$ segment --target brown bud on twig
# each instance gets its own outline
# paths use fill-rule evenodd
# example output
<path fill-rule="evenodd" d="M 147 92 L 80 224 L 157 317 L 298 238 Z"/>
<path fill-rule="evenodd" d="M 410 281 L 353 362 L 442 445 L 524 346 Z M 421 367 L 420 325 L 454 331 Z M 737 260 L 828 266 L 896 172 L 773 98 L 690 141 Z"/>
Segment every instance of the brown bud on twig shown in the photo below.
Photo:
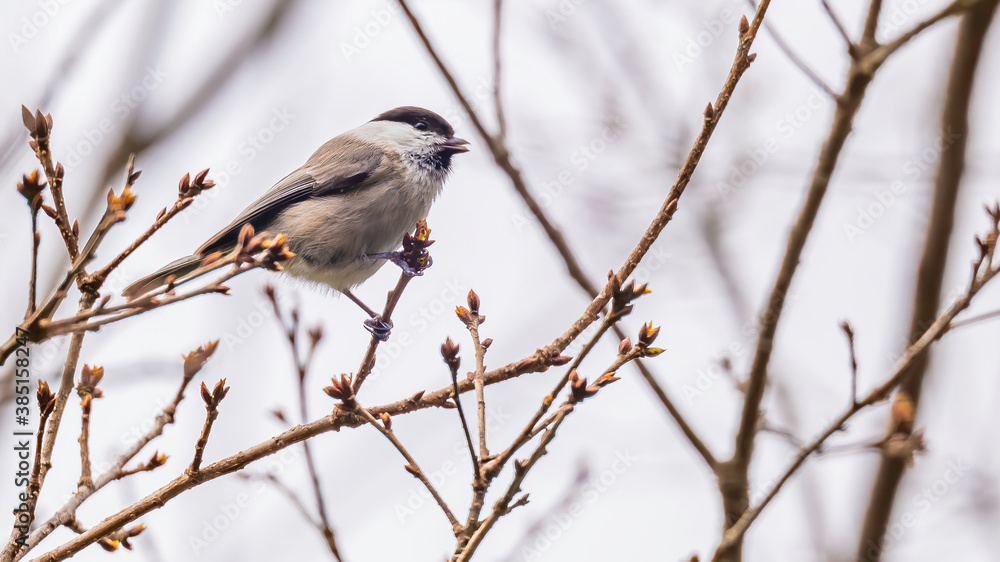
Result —
<path fill-rule="evenodd" d="M 481 342 L 482 345 L 484 349 L 489 349 L 493 342 L 493 338 L 487 338 Z"/>
<path fill-rule="evenodd" d="M 715 112 L 712 103 L 708 103 L 705 109 L 704 114 L 705 119 L 712 119 L 714 116 Z"/>
<path fill-rule="evenodd" d="M 456 314 L 460 320 L 468 327 L 471 323 L 473 318 L 471 313 L 468 309 L 460 305 L 456 307 Z"/>
<path fill-rule="evenodd" d="M 750 28 L 748 20 L 746 16 L 747 15 L 743 15 L 740 20 L 739 25 L 739 34 L 742 35 L 746 34 Z"/>
<path fill-rule="evenodd" d="M 638 339 L 639 345 L 646 346 L 651 345 L 658 335 L 660 330 L 659 326 L 655 328 L 651 322 L 643 325 L 639 332 Z"/>
<path fill-rule="evenodd" d="M 553 366 L 560 366 L 564 365 L 568 363 L 573 359 L 569 356 L 560 355 L 552 359 L 549 363 Z"/>
<path fill-rule="evenodd" d="M 99 366 L 89 366 L 85 364 L 82 369 L 81 374 L 81 380 L 76 386 L 79 395 L 86 400 L 86 395 L 92 395 L 97 399 L 103 396 L 102 392 L 96 388 L 103 378 L 104 374 L 104 368 Z"/>
<path fill-rule="evenodd" d="M 410 268 L 414 275 L 421 275 L 423 271 L 431 266 L 432 260 L 427 248 L 435 242 L 429 238 L 431 231 L 428 227 L 425 219 L 418 219 L 415 230 L 412 235 L 408 233 L 404 235 L 400 257 Z"/>
<path fill-rule="evenodd" d="M 217 340 L 208 342 L 208 343 L 192 351 L 188 354 L 182 356 L 184 361 L 184 375 L 185 379 L 189 379 L 199 372 L 210 357 L 214 354 L 219 342 Z"/>
<path fill-rule="evenodd" d="M 480 307 L 480 298 L 471 288 L 468 294 L 467 301 L 471 313 L 478 315 Z"/>
<path fill-rule="evenodd" d="M 632 344 L 630 338 L 627 337 L 621 341 L 618 350 L 618 355 L 624 355 L 628 353 L 632 348 Z"/>
<path fill-rule="evenodd" d="M 386 430 L 391 430 L 392 423 L 391 420 L 391 416 L 387 413 L 383 412 L 380 416 L 380 420 L 381 420 Z"/>
<path fill-rule="evenodd" d="M 215 182 L 206 179 L 209 170 L 205 169 L 195 175 L 194 180 L 191 179 L 190 174 L 185 174 L 178 183 L 178 194 L 179 198 L 192 198 L 198 195 L 204 191 L 215 186 Z"/>
<path fill-rule="evenodd" d="M 445 362 L 453 373 L 457 372 L 460 365 L 460 359 L 458 355 L 460 346 L 448 337 L 441 347 L 441 353 Z"/>
<path fill-rule="evenodd" d="M 405 464 L 407 465 L 404 465 L 404 469 L 413 476 L 419 478 L 420 474 L 419 470 L 413 466 L 409 464 Z"/>
<path fill-rule="evenodd" d="M 52 392 L 47 382 L 43 380 L 39 380 L 36 395 L 40 411 L 44 416 L 47 409 L 48 411 L 54 404 L 54 400 L 55 396 Z"/>
<path fill-rule="evenodd" d="M 339 379 L 333 377 L 331 386 L 329 386 L 322 389 L 328 396 L 345 402 L 353 399 L 352 381 L 352 377 L 346 374 L 342 374 Z"/>
<path fill-rule="evenodd" d="M 32 212 L 37 212 L 42 205 L 42 194 L 47 184 L 40 180 L 41 176 L 37 170 L 34 170 L 28 174 L 22 176 L 22 181 L 17 184 L 17 190 L 27 201 Z"/>

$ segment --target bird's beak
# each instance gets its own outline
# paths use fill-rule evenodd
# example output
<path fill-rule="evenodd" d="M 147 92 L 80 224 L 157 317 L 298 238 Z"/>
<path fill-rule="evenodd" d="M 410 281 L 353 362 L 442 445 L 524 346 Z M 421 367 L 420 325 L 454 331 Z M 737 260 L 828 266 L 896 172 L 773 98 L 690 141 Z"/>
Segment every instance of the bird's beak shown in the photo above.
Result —
<path fill-rule="evenodd" d="M 453 153 L 457 153 L 468 152 L 469 150 L 468 146 L 469 142 L 463 139 L 455 137 L 452 137 L 444 142 L 444 146 Z"/>

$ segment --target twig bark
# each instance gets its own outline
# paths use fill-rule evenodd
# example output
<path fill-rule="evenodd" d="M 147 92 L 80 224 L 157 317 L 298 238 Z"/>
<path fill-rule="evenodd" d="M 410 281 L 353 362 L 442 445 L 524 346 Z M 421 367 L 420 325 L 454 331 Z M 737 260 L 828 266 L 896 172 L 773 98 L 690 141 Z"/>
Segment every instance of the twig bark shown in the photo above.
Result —
<path fill-rule="evenodd" d="M 993 0 L 981 3 L 963 16 L 960 24 L 953 63 L 945 97 L 942 130 L 954 135 L 954 142 L 941 156 L 922 256 L 917 275 L 909 338 L 912 342 L 918 337 L 926 323 L 932 319 L 939 307 L 956 207 L 964 169 L 969 133 L 969 111 L 975 78 L 986 35 L 994 17 L 999 2 Z M 864 562 L 877 562 L 882 556 L 883 537 L 893 510 L 894 499 L 905 468 L 904 460 L 883 455 L 876 476 L 857 549 L 856 560 Z M 929 358 L 926 354 L 919 357 L 908 370 L 903 388 L 910 397 L 915 408 L 919 408 L 923 383 L 929 367 Z"/>
<path fill-rule="evenodd" d="M 802 253 L 837 164 L 843 147 L 852 129 L 854 118 L 861 106 L 867 89 L 875 73 L 890 54 L 932 24 L 958 11 L 967 3 L 959 0 L 922 22 L 890 44 L 878 45 L 874 38 L 881 1 L 872 0 L 863 38 L 859 46 L 860 58 L 852 60 L 844 93 L 839 96 L 830 132 L 821 150 L 804 203 L 788 237 L 787 245 L 778 274 L 765 307 L 767 313 L 760 316 L 758 341 L 749 373 L 746 394 L 732 458 L 724 463 L 720 478 L 727 529 L 749 508 L 749 466 L 752 457 L 761 404 L 767 382 L 767 372 L 777 329 L 791 283 L 800 261 Z M 733 562 L 741 560 L 741 545 L 738 541 L 726 543 L 726 549 L 718 559 Z"/>

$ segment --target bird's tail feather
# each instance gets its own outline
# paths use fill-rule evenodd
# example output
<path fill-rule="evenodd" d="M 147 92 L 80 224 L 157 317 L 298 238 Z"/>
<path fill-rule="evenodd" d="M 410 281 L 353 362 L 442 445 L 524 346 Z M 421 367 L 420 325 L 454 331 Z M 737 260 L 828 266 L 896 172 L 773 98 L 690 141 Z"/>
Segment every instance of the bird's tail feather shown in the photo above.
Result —
<path fill-rule="evenodd" d="M 138 280 L 131 284 L 123 290 L 122 295 L 130 301 L 166 284 L 167 279 L 172 276 L 179 278 L 197 269 L 203 260 L 203 256 L 192 255 L 173 261 L 157 271 Z"/>

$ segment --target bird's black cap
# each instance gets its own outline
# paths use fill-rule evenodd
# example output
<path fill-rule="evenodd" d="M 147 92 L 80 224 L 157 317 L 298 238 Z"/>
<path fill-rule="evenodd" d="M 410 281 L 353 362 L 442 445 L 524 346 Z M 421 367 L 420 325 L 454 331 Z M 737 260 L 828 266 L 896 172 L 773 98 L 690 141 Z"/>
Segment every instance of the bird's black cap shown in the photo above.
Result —
<path fill-rule="evenodd" d="M 425 129 L 441 135 L 446 138 L 452 138 L 454 135 L 454 131 L 451 125 L 442 117 L 432 111 L 423 108 L 412 106 L 403 106 L 384 112 L 371 121 L 392 121 L 406 123 L 420 129 L 427 128 Z"/>

